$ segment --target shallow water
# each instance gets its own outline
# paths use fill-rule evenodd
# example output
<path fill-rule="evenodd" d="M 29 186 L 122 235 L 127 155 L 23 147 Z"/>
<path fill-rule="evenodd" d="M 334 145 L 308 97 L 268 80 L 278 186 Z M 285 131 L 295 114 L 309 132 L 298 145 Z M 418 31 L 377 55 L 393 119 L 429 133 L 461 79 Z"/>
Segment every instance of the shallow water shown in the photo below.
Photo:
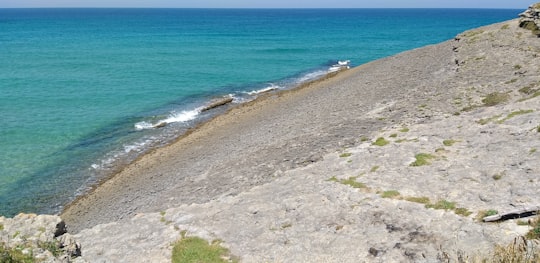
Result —
<path fill-rule="evenodd" d="M 220 111 L 215 109 L 201 114 L 200 107 L 215 97 L 234 96 L 236 104 L 253 99 L 257 92 L 269 88 L 285 89 L 325 74 L 339 61 L 350 60 L 354 66 L 402 51 L 447 40 L 464 30 L 516 17 L 520 10 L 406 9 L 153 9 L 0 9 L 0 214 L 9 216 L 21 212 L 56 213 L 62 206 L 120 165 L 129 162 L 150 148 L 159 146 L 176 137 L 195 123 Z M 156 129 L 151 126 L 167 121 L 167 128 Z"/>

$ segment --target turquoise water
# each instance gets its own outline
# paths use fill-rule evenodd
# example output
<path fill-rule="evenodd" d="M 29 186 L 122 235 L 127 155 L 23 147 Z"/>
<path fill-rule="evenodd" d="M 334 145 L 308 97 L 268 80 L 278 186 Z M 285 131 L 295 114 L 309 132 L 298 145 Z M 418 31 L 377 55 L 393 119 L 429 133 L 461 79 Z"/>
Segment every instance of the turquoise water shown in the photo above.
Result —
<path fill-rule="evenodd" d="M 152 147 L 160 146 L 174 138 L 197 122 L 208 118 L 217 111 L 201 113 L 199 108 L 215 96 L 233 95 L 237 104 L 252 99 L 257 95 L 248 92 L 273 87 L 285 89 L 326 73 L 339 61 L 350 60 L 352 65 L 357 65 L 402 51 L 447 40 L 464 30 L 517 17 L 518 10 L 408 9 L 201 9 L 0 9 L 0 214 L 10 216 L 18 212 L 53 213 L 118 167 L 129 162 Z M 158 130 L 151 126 L 166 121 L 168 126 Z"/>

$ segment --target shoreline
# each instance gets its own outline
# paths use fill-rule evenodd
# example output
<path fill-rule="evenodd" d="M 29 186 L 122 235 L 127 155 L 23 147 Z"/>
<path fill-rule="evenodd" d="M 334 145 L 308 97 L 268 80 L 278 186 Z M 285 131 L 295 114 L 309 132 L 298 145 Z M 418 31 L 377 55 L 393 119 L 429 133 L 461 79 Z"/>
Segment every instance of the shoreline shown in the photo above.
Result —
<path fill-rule="evenodd" d="M 104 183 L 118 175 L 128 167 L 139 161 L 147 155 L 153 154 L 154 152 L 177 143 L 216 119 L 223 115 L 227 115 L 231 111 L 239 108 L 248 107 L 272 96 L 281 96 L 289 92 L 310 87 L 335 77 L 345 72 L 363 66 L 362 65 L 349 69 L 344 68 L 337 71 L 329 72 L 325 75 L 312 80 L 309 80 L 296 86 L 283 89 L 276 89 L 262 90 L 254 99 L 236 104 L 231 101 L 226 100 L 228 96 L 217 96 L 215 99 L 208 101 L 208 104 L 201 106 L 202 112 L 210 110 L 218 110 L 219 112 L 215 113 L 210 117 L 196 123 L 191 127 L 187 128 L 183 133 L 160 146 L 151 148 L 138 156 L 131 162 L 124 164 L 120 161 L 121 164 L 115 166 L 108 172 L 106 176 L 101 178 L 94 184 L 87 187 L 88 190 L 78 195 L 71 201 L 63 206 L 59 214 L 63 214 L 65 210 L 79 201 L 79 199 L 84 199 L 86 195 L 91 194 Z M 163 125 L 162 121 L 153 125 L 153 129 L 160 129 L 166 127 L 168 124 Z M 227 101 L 223 103 L 222 101 Z"/>
<path fill-rule="evenodd" d="M 91 206 L 92 202 L 87 200 L 100 193 L 102 188 L 118 179 L 124 173 L 131 173 L 131 167 L 138 167 L 138 162 L 146 162 L 146 159 L 151 159 L 151 156 L 160 155 L 162 151 L 166 151 L 175 145 L 188 144 L 194 141 L 189 136 L 205 137 L 200 135 L 192 135 L 195 134 L 202 134 L 213 130 L 215 125 L 219 125 L 232 121 L 227 119 L 239 112 L 245 113 L 251 111 L 251 108 L 255 108 L 270 103 L 267 101 L 286 96 L 293 96 L 305 89 L 318 88 L 322 85 L 328 84 L 327 82 L 337 81 L 345 75 L 353 71 L 358 70 L 371 62 L 357 66 L 353 68 L 330 72 L 323 76 L 300 84 L 298 86 L 281 90 L 271 90 L 267 92 L 263 92 L 254 99 L 243 103 L 231 106 L 229 105 L 223 105 L 227 108 L 223 111 L 208 119 L 196 124 L 192 127 L 188 128 L 184 133 L 162 146 L 150 150 L 139 156 L 133 161 L 125 165 L 115 167 L 109 175 L 101 179 L 98 183 L 91 186 L 84 194 L 76 196 L 74 200 L 63 206 L 59 214 L 70 223 L 70 211 L 74 209 L 81 210 L 74 207 L 84 204 L 84 206 Z M 125 215 L 121 215 L 117 218 L 123 218 Z M 185 142 L 185 140 L 190 140 L 190 142 Z"/>

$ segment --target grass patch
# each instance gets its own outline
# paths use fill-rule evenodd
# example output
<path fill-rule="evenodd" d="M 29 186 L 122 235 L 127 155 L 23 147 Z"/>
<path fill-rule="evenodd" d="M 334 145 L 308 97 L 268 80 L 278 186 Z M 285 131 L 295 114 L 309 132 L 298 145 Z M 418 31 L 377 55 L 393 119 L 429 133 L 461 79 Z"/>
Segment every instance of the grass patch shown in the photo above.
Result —
<path fill-rule="evenodd" d="M 453 210 L 456 209 L 456 205 L 455 202 L 450 202 L 446 200 L 439 200 L 437 203 L 433 204 L 426 204 L 425 207 L 428 208 L 449 210 Z"/>
<path fill-rule="evenodd" d="M 347 179 L 338 179 L 334 176 L 331 178 L 327 180 L 329 181 L 336 182 L 353 187 L 354 188 L 366 188 L 366 185 L 362 183 L 356 181 L 357 177 L 350 177 Z"/>
<path fill-rule="evenodd" d="M 63 251 L 62 250 L 60 247 L 60 243 L 57 241 L 49 241 L 47 242 L 38 242 L 38 247 L 45 250 L 50 251 L 53 256 L 57 257 L 61 255 Z"/>
<path fill-rule="evenodd" d="M 381 167 L 379 166 L 373 166 L 370 171 L 371 172 L 375 172 Z"/>
<path fill-rule="evenodd" d="M 526 234 L 526 238 L 531 239 L 540 239 L 540 218 L 537 218 L 531 222 L 532 229 Z"/>
<path fill-rule="evenodd" d="M 339 157 L 344 158 L 352 156 L 352 153 L 343 153 L 339 155 Z"/>
<path fill-rule="evenodd" d="M 456 208 L 454 211 L 455 214 L 464 216 L 466 217 L 472 214 L 472 212 L 465 208 Z"/>
<path fill-rule="evenodd" d="M 513 79 L 512 79 L 508 81 L 505 82 L 505 84 L 510 84 L 514 83 L 518 81 L 519 80 L 515 78 Z"/>
<path fill-rule="evenodd" d="M 516 70 L 518 70 L 522 68 L 522 66 L 521 65 L 517 64 L 512 67 Z"/>
<path fill-rule="evenodd" d="M 502 30 L 505 30 L 509 29 L 510 25 L 509 27 L 509 24 L 506 24 L 501 27 Z"/>
<path fill-rule="evenodd" d="M 185 237 L 175 243 L 173 247 L 172 258 L 172 263 L 201 263 L 238 262 L 231 259 L 231 255 L 229 254 L 229 250 L 220 246 L 220 241 L 215 241 L 210 244 L 205 240 L 201 238 L 195 237 Z"/>
<path fill-rule="evenodd" d="M 446 146 L 451 146 L 457 142 L 456 140 L 448 139 L 447 140 L 443 140 L 443 145 Z"/>
<path fill-rule="evenodd" d="M 491 209 L 489 210 L 482 210 L 478 211 L 477 215 L 476 216 L 476 220 L 481 221 L 482 221 L 484 217 L 495 215 L 499 213 L 497 212 L 499 211 Z"/>
<path fill-rule="evenodd" d="M 488 124 L 488 123 L 493 121 L 501 117 L 503 115 L 501 114 L 499 115 L 498 115 L 488 118 L 484 119 L 480 119 L 480 120 L 476 122 L 482 125 Z"/>
<path fill-rule="evenodd" d="M 494 92 L 489 94 L 483 99 L 482 100 L 482 104 L 483 102 L 485 106 L 494 106 L 503 103 L 507 102 L 510 98 L 510 95 L 506 93 Z"/>
<path fill-rule="evenodd" d="M 425 153 L 420 153 L 415 155 L 416 160 L 409 165 L 415 167 L 427 165 L 431 164 L 430 160 L 436 157 L 433 156 L 433 155 Z"/>
<path fill-rule="evenodd" d="M 537 245 L 533 244 L 534 245 L 530 246 L 525 238 L 521 237 L 516 237 L 513 242 L 505 246 L 497 245 L 494 250 L 492 255 L 488 258 L 476 259 L 472 262 L 479 262 L 508 263 L 536 263 L 540 262 L 540 251 Z M 465 262 L 471 262 L 466 260 Z"/>
<path fill-rule="evenodd" d="M 411 130 L 409 128 L 405 127 L 403 128 L 398 131 L 405 133 L 405 132 L 409 132 Z"/>
<path fill-rule="evenodd" d="M 36 261 L 33 257 L 32 253 L 26 254 L 22 253 L 22 248 L 7 248 L 5 244 L 4 243 L 0 243 L 0 262 L 27 263 L 32 263 Z"/>
<path fill-rule="evenodd" d="M 377 138 L 375 142 L 372 143 L 372 145 L 380 146 L 384 146 L 390 143 L 390 142 L 383 138 L 384 137 L 380 137 L 378 138 Z"/>
<path fill-rule="evenodd" d="M 406 197 L 405 199 L 406 201 L 418 203 L 423 204 L 429 204 L 431 202 L 429 198 L 427 197 Z"/>
<path fill-rule="evenodd" d="M 518 110 L 520 111 L 516 111 L 512 112 L 509 114 L 504 118 L 496 122 L 499 124 L 501 124 L 505 122 L 505 121 L 517 116 L 526 114 L 531 113 L 535 110 Z"/>
<path fill-rule="evenodd" d="M 527 221 L 521 220 L 517 220 L 516 223 L 517 225 L 524 226 L 528 226 L 529 224 L 529 222 Z"/>
<path fill-rule="evenodd" d="M 400 193 L 398 191 L 394 190 L 387 190 L 389 191 L 384 191 L 381 195 L 381 197 L 386 198 L 394 198 L 400 196 Z"/>
<path fill-rule="evenodd" d="M 398 134 L 394 134 L 396 133 L 392 134 L 388 137 L 395 138 L 399 135 Z"/>
<path fill-rule="evenodd" d="M 536 148 L 532 148 L 529 150 L 529 154 L 532 154 L 538 151 L 537 150 Z"/>

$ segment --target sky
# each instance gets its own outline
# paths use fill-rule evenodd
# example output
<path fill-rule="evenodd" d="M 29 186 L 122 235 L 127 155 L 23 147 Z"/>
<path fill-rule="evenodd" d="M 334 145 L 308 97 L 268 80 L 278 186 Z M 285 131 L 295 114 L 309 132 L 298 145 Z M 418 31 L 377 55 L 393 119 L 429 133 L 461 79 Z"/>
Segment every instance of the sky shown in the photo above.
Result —
<path fill-rule="evenodd" d="M 531 4 L 538 0 L 0 0 L 0 8 L 51 7 L 149 7 L 164 8 L 168 7 L 175 8 L 496 8 L 525 9 Z"/>

